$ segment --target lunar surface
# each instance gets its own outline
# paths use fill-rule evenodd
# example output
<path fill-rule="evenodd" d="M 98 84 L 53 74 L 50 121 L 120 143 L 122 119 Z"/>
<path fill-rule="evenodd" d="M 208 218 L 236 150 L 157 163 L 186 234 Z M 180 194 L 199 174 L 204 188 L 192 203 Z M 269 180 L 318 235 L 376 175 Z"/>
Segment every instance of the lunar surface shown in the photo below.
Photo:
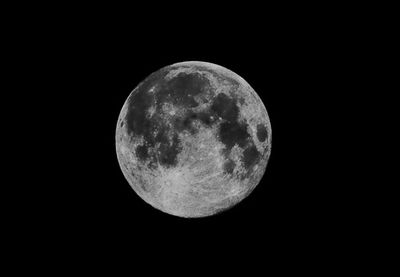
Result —
<path fill-rule="evenodd" d="M 271 126 L 265 106 L 257 94 L 245 80 L 233 72 L 221 66 L 209 63 L 193 61 L 179 63 L 167 66 L 151 74 L 132 91 L 123 106 L 118 119 L 116 131 L 116 152 L 121 169 L 126 179 L 137 194 L 150 205 L 168 214 L 183 217 L 204 217 L 213 215 L 234 206 L 250 194 L 260 181 L 265 171 L 271 151 Z"/>

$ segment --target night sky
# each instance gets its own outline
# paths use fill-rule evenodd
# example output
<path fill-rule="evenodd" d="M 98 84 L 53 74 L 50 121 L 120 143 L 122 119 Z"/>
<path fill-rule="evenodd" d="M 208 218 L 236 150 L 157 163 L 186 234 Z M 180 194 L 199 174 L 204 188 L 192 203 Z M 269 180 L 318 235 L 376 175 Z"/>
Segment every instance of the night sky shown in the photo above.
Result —
<path fill-rule="evenodd" d="M 137 28 L 126 31 L 88 24 L 72 30 L 66 25 L 55 30 L 56 36 L 45 36 L 47 43 L 36 46 L 34 66 L 40 64 L 48 69 L 39 77 L 47 83 L 35 96 L 47 109 L 35 108 L 47 126 L 42 132 L 36 129 L 24 134 L 46 142 L 44 147 L 31 141 L 19 146 L 33 145 L 38 153 L 33 157 L 41 157 L 43 149 L 50 150 L 52 159 L 34 160 L 40 168 L 36 171 L 44 174 L 46 189 L 36 201 L 41 210 L 32 216 L 32 226 L 38 226 L 38 222 L 43 222 L 45 236 L 61 238 L 64 244 L 86 249 L 91 253 L 104 247 L 132 249 L 145 252 L 147 242 L 151 251 L 145 255 L 168 255 L 167 249 L 200 249 L 213 247 L 214 251 L 235 253 L 236 257 L 254 255 L 248 252 L 234 251 L 238 248 L 249 249 L 275 249 L 281 254 L 294 245 L 305 248 L 308 242 L 327 238 L 339 230 L 333 222 L 339 220 L 336 211 L 341 208 L 335 196 L 346 195 L 345 181 L 339 179 L 334 172 L 342 170 L 339 164 L 332 165 L 332 160 L 343 159 L 336 143 L 346 138 L 346 132 L 341 133 L 332 111 L 341 112 L 334 104 L 344 86 L 338 86 L 336 81 L 341 72 L 332 66 L 340 63 L 341 56 L 330 36 L 325 36 L 326 30 L 313 29 L 314 23 L 300 26 L 295 22 L 277 18 L 273 20 L 258 16 L 250 26 L 238 20 L 235 26 L 220 24 L 217 32 L 207 32 L 207 26 L 173 29 L 173 22 L 152 26 L 151 31 L 134 24 Z M 162 67 L 184 61 L 205 61 L 226 67 L 245 79 L 261 98 L 268 112 L 272 129 L 272 145 L 271 154 L 263 179 L 251 194 L 232 209 L 207 218 L 187 219 L 172 216 L 151 207 L 136 194 L 125 179 L 118 164 L 115 148 L 115 133 L 118 116 L 125 101 L 133 89 L 148 76 Z M 23 123 L 34 121 L 28 115 Z"/>

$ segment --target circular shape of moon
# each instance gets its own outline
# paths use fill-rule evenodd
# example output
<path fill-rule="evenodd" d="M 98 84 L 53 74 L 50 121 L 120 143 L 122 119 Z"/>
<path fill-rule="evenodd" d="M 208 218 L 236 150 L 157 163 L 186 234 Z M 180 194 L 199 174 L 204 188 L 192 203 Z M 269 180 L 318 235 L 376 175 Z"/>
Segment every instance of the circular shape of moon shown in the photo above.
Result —
<path fill-rule="evenodd" d="M 116 151 L 120 167 L 126 179 L 135 192 L 146 202 L 156 208 L 169 214 L 182 217 L 203 217 L 212 215 L 232 207 L 248 196 L 259 183 L 265 171 L 271 151 L 271 126 L 265 106 L 257 94 L 246 81 L 235 73 L 221 66 L 205 62 L 191 61 L 167 66 L 151 74 L 132 91 L 123 106 L 118 119 L 116 131 Z"/>

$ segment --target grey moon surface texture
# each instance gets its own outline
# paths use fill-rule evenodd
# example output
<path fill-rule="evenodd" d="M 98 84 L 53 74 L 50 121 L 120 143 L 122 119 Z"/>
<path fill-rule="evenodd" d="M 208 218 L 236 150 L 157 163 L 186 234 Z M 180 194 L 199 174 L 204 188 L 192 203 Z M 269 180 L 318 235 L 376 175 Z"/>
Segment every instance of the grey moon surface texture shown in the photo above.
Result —
<path fill-rule="evenodd" d="M 153 207 L 171 215 L 189 218 L 211 216 L 232 207 L 248 196 L 259 183 L 264 174 L 271 152 L 272 131 L 268 113 L 260 97 L 245 80 L 235 73 L 221 66 L 207 62 L 189 61 L 169 65 L 151 74 L 132 91 L 123 105 L 118 119 L 116 131 L 116 151 L 119 164 L 126 179 L 137 195 Z"/>

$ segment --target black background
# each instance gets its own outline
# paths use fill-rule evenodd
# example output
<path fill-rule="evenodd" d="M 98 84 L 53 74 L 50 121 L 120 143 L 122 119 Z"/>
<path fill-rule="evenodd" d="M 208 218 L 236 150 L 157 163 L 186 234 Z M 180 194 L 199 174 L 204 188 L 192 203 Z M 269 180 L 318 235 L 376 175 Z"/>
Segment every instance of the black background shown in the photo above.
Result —
<path fill-rule="evenodd" d="M 348 42 L 352 34 L 341 32 L 334 23 L 318 18 L 308 19 L 283 13 L 250 14 L 243 11 L 247 16 L 214 17 L 210 20 L 190 16 L 174 17 L 155 23 L 151 17 L 137 19 L 128 16 L 124 22 L 106 17 L 100 22 L 82 15 L 79 23 L 68 21 L 50 27 L 47 21 L 41 25 L 46 31 L 39 34 L 34 31 L 28 40 L 36 43 L 26 51 L 34 56 L 32 70 L 40 74 L 34 81 L 44 86 L 36 91 L 35 101 L 45 104 L 36 110 L 41 122 L 45 122 L 42 133 L 35 125 L 36 140 L 42 143 L 37 152 L 39 170 L 35 174 L 40 176 L 45 188 L 35 204 L 41 208 L 28 215 L 40 236 L 56 249 L 73 249 L 76 256 L 88 257 L 126 253 L 152 258 L 178 251 L 180 259 L 189 259 L 196 253 L 208 253 L 203 258 L 218 262 L 229 256 L 242 260 L 263 251 L 275 257 L 300 256 L 310 251 L 316 253 L 341 244 L 343 235 L 349 231 L 344 223 L 353 219 L 345 213 L 347 181 L 337 173 L 347 171 L 339 145 L 346 139 L 346 131 L 339 121 L 349 87 L 344 85 L 351 76 L 352 63 L 345 56 L 357 50 Z M 254 191 L 233 209 L 208 218 L 188 219 L 172 216 L 157 210 L 142 200 L 131 188 L 120 170 L 115 151 L 115 129 L 120 110 L 131 91 L 152 72 L 174 63 L 193 60 L 215 63 L 234 71 L 246 80 L 260 96 L 268 112 L 272 127 L 272 151 L 264 177 Z"/>
<path fill-rule="evenodd" d="M 380 210 L 382 199 L 388 207 L 397 202 L 385 200 L 391 193 L 385 185 L 394 183 L 387 176 L 387 159 L 372 158 L 383 151 L 387 138 L 381 131 L 395 109 L 388 109 L 388 98 L 378 101 L 380 95 L 394 90 L 389 87 L 394 71 L 382 63 L 396 64 L 388 48 L 393 47 L 392 17 L 386 15 L 388 8 L 380 9 L 368 3 L 354 5 L 325 3 L 226 3 L 188 2 L 179 4 L 136 1 L 127 6 L 98 2 L 91 5 L 64 3 L 18 3 L 13 7 L 5 7 L 2 19 L 2 82 L 10 86 L 2 90 L 2 111 L 6 111 L 3 122 L 2 137 L 11 140 L 3 145 L 3 155 L 11 151 L 11 157 L 4 158 L 2 190 L 12 189 L 1 194 L 5 217 L 2 222 L 6 257 L 16 263 L 3 262 L 13 270 L 52 271 L 51 275 L 84 269 L 114 276 L 119 267 L 140 276 L 143 268 L 146 274 L 161 270 L 163 274 L 196 273 L 213 274 L 213 267 L 222 267 L 224 276 L 233 268 L 235 275 L 258 267 L 262 273 L 273 271 L 341 271 L 345 267 L 370 269 L 377 256 L 388 251 L 376 251 L 372 246 L 394 244 L 380 241 L 388 238 L 384 215 L 396 209 L 391 207 Z M 205 61 L 221 65 L 239 74 L 256 90 L 266 106 L 272 124 L 272 151 L 264 177 L 252 193 L 231 210 L 208 218 L 188 219 L 171 216 L 153 208 L 138 197 L 122 175 L 115 152 L 115 129 L 121 107 L 132 90 L 151 73 L 167 65 L 188 60 Z M 384 174 L 376 171 L 379 164 L 386 168 Z M 376 229 L 380 229 L 385 233 L 379 237 Z M 380 137 L 384 139 L 383 144 L 375 141 Z M 104 272 L 110 266 L 113 273 Z"/>
<path fill-rule="evenodd" d="M 333 135 L 326 132 L 326 124 L 330 124 L 326 114 L 333 91 L 326 84 L 330 78 L 324 64 L 332 62 L 332 53 L 326 53 L 322 42 L 304 34 L 281 35 L 282 30 L 276 33 L 261 29 L 257 36 L 248 33 L 243 42 L 239 39 L 231 41 L 222 35 L 206 39 L 197 35 L 147 39 L 116 37 L 112 34 L 99 34 L 90 39 L 89 43 L 66 55 L 73 55 L 74 66 L 69 68 L 74 81 L 66 96 L 69 101 L 63 118 L 68 125 L 66 137 L 66 155 L 69 164 L 65 174 L 72 179 L 65 182 L 65 188 L 72 197 L 64 209 L 74 230 L 88 239 L 112 241 L 130 237 L 133 242 L 160 241 L 171 245 L 193 243 L 199 247 L 212 242 L 229 244 L 232 239 L 247 244 L 256 243 L 277 244 L 293 242 L 302 243 L 303 239 L 321 236 L 329 227 L 330 208 L 326 205 L 332 198 L 332 174 L 328 172 L 325 156 L 334 149 L 334 145 L 326 143 L 326 136 Z M 173 63 L 192 60 L 205 61 L 224 66 L 242 76 L 258 93 L 266 106 L 272 124 L 272 152 L 264 177 L 252 194 L 231 210 L 210 218 L 190 219 L 179 218 L 158 211 L 140 199 L 130 187 L 119 168 L 115 151 L 115 129 L 118 116 L 124 102 L 132 90 L 151 73 Z"/>

